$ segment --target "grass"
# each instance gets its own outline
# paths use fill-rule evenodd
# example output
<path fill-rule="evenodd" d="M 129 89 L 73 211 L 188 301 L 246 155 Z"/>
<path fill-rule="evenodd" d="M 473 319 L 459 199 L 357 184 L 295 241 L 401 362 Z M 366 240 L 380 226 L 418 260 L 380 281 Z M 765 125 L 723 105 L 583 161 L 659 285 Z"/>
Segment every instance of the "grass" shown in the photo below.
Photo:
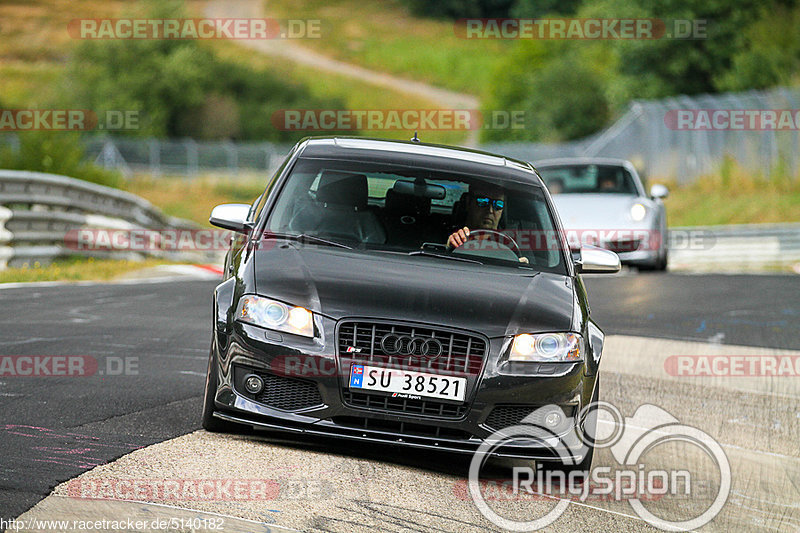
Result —
<path fill-rule="evenodd" d="M 26 267 L 10 268 L 0 271 L 0 283 L 51 281 L 106 281 L 114 279 L 124 274 L 138 270 L 165 264 L 172 264 L 171 262 L 158 259 L 146 259 L 142 261 L 119 260 L 86 258 L 77 256 L 55 261 L 48 265 L 41 265 L 37 262 L 32 266 Z"/>
<path fill-rule="evenodd" d="M 200 177 L 191 179 L 168 177 L 155 178 L 148 176 L 139 176 L 126 183 L 124 189 L 146 199 L 169 215 L 187 219 L 209 228 L 208 220 L 211 210 L 217 205 L 225 203 L 252 203 L 263 191 L 266 185 L 266 177 L 250 177 L 228 178 Z"/>
<path fill-rule="evenodd" d="M 671 187 L 671 193 L 665 202 L 670 226 L 683 226 L 766 223 L 800 222 L 800 175 L 792 178 L 785 176 L 769 179 L 747 173 L 740 169 L 734 169 L 711 176 L 705 176 L 693 184 L 680 187 Z"/>
<path fill-rule="evenodd" d="M 1 103 L 6 107 L 10 108 L 15 106 L 32 108 L 37 107 L 43 107 L 59 100 L 57 87 L 63 74 L 64 69 L 62 65 L 45 61 L 27 62 L 18 60 L 12 61 L 6 61 L 0 60 L 0 94 L 2 98 Z"/>
<path fill-rule="evenodd" d="M 314 97 L 331 97 L 340 99 L 344 104 L 345 109 L 364 110 L 385 109 L 434 109 L 440 107 L 428 100 L 401 92 L 361 82 L 352 78 L 326 72 L 322 73 L 312 68 L 288 62 L 251 51 L 243 55 L 241 46 L 232 42 L 221 41 L 215 44 L 217 52 L 226 59 L 243 62 L 256 67 L 269 70 L 287 79 L 306 86 Z M 426 131 L 420 134 L 429 142 L 447 144 L 461 144 L 467 136 L 463 131 Z M 384 138 L 408 140 L 410 133 L 404 130 L 383 130 L 381 131 L 361 131 L 364 135 Z M 309 135 L 324 135 L 324 132 L 309 132 Z"/>
<path fill-rule="evenodd" d="M 60 96 L 70 50 L 77 41 L 68 36 L 67 25 L 70 20 L 85 17 L 98 18 L 119 16 L 130 11 L 131 5 L 121 1 L 81 0 L 39 0 L 35 2 L 13 0 L 0 3 L 0 104 L 6 108 L 28 108 L 64 105 L 65 98 Z M 278 58 L 269 57 L 241 46 L 235 42 L 219 40 L 203 42 L 221 56 L 275 72 L 290 81 L 306 86 L 314 96 L 339 98 L 347 109 L 430 109 L 438 107 L 429 101 L 394 90 L 361 82 L 348 77 L 325 73 Z M 431 142 L 459 145 L 466 137 L 466 133 L 457 131 L 431 132 L 425 133 L 425 138 Z M 388 138 L 407 139 L 411 133 L 404 131 L 365 132 L 364 134 Z M 193 0 L 186 3 L 188 10 L 196 15 L 203 14 L 203 2 Z"/>
<path fill-rule="evenodd" d="M 321 20 L 320 38 L 298 39 L 298 44 L 337 59 L 450 89 L 480 96 L 486 94 L 497 60 L 510 49 L 511 43 L 507 41 L 487 39 L 464 39 L 456 36 L 453 21 L 415 17 L 399 0 L 331 0 L 322 4 L 316 0 L 270 0 L 264 4 L 268 17 Z"/>

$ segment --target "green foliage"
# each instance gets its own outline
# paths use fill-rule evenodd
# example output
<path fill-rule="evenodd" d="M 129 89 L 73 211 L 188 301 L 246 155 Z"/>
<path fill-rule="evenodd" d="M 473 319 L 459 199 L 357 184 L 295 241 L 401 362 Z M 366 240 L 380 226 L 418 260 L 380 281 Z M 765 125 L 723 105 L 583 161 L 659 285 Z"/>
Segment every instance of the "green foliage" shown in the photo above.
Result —
<path fill-rule="evenodd" d="M 507 17 L 516 0 L 441 0 L 437 1 L 423 0 L 404 0 L 414 14 L 422 16 L 438 18 L 484 18 Z"/>
<path fill-rule="evenodd" d="M 438 1 L 422 0 L 403 0 L 415 15 L 437 18 L 503 18 L 508 17 L 523 18 L 540 17 L 546 14 L 559 14 L 563 15 L 575 13 L 582 0 L 442 0 Z"/>
<path fill-rule="evenodd" d="M 637 39 L 516 41 L 513 51 L 501 61 L 491 83 L 487 109 L 525 109 L 537 119 L 524 131 L 489 131 L 484 134 L 485 140 L 558 140 L 571 139 L 599 130 L 612 118 L 623 112 L 631 100 L 661 98 L 682 94 L 713 93 L 728 90 L 745 90 L 798 82 L 800 67 L 800 4 L 794 0 L 662 0 L 598 0 L 591 2 L 583 1 L 575 14 L 577 18 L 656 19 L 667 34 L 672 34 L 679 25 L 694 24 L 700 33 L 693 38 L 673 38 Z M 522 16 L 526 3 L 520 0 L 513 12 Z M 530 2 L 537 8 L 546 4 Z"/>
<path fill-rule="evenodd" d="M 484 141 L 523 140 L 553 142 L 577 139 L 593 133 L 604 126 L 609 119 L 610 111 L 608 102 L 604 94 L 602 77 L 581 62 L 580 58 L 561 47 L 547 48 L 539 41 L 526 41 L 524 45 L 518 47 L 498 71 L 499 78 L 506 81 L 495 84 L 484 111 L 486 115 L 493 110 L 525 111 L 525 128 L 521 130 L 483 130 Z"/>
<path fill-rule="evenodd" d="M 517 0 L 511 8 L 509 15 L 515 18 L 536 18 L 554 14 L 559 15 L 570 15 L 575 13 L 580 5 L 580 0 Z"/>
<path fill-rule="evenodd" d="M 732 64 L 730 70 L 716 77 L 716 84 L 720 89 L 735 91 L 765 88 L 778 85 L 797 85 L 800 68 L 800 9 L 800 5 L 790 9 L 784 6 L 779 6 L 773 10 L 761 9 L 760 18 L 746 27 L 743 36 L 743 45 L 732 57 Z"/>
<path fill-rule="evenodd" d="M 15 170 L 25 170 L 52 173 L 76 178 L 112 187 L 119 187 L 122 183 L 122 177 L 116 172 L 105 169 L 84 161 L 84 150 L 77 133 L 36 131 L 19 134 L 19 145 L 18 150 L 8 146 L 0 150 L 0 168 Z"/>
<path fill-rule="evenodd" d="M 291 84 L 267 71 L 220 59 L 207 44 L 194 40 L 138 40 L 110 39 L 84 41 L 77 48 L 70 64 L 66 93 L 76 95 L 74 105 L 98 111 L 100 117 L 105 110 L 137 110 L 139 114 L 139 128 L 130 133 L 147 137 L 191 137 L 202 139 L 266 140 L 280 142 L 292 142 L 301 135 L 276 129 L 270 124 L 273 112 L 286 108 L 337 109 L 344 107 L 339 100 L 312 97 L 305 87 Z M 181 2 L 172 1 L 150 5 L 146 18 L 186 18 Z"/>

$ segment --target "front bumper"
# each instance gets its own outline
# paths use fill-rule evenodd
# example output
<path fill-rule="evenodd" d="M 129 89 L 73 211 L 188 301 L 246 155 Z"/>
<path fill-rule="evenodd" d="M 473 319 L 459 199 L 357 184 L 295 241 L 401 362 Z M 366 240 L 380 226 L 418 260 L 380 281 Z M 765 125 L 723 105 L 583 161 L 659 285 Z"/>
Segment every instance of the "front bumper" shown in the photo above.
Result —
<path fill-rule="evenodd" d="M 310 435 L 461 453 L 472 453 L 490 436 L 497 431 L 519 423 L 523 417 L 543 406 L 554 405 L 560 407 L 565 416 L 565 424 L 557 428 L 556 434 L 566 437 L 573 433 L 574 417 L 590 401 L 597 377 L 586 374 L 586 367 L 582 362 L 539 364 L 535 374 L 511 375 L 502 373 L 494 362 L 507 345 L 507 338 L 488 339 L 488 353 L 479 372 L 469 377 L 466 400 L 460 404 L 449 404 L 434 412 L 420 402 L 387 400 L 385 395 L 370 395 L 366 402 L 355 402 L 348 385 L 349 365 L 342 369 L 343 356 L 338 355 L 335 339 L 336 322 L 319 316 L 320 339 L 316 340 L 278 333 L 236 321 L 232 333 L 225 335 L 218 333 L 211 350 L 219 377 L 215 399 L 215 417 L 256 428 L 298 435 Z M 496 456 L 551 460 L 556 443 L 529 439 L 511 442 L 493 451 Z M 248 393 L 243 386 L 244 377 L 254 373 L 265 379 L 265 391 L 256 395 Z M 303 362 L 289 375 L 286 371 L 286 359 Z M 576 454 L 572 459 L 579 461 L 583 458 Z"/>
<path fill-rule="evenodd" d="M 637 251 L 621 252 L 616 252 L 619 257 L 622 264 L 638 266 L 639 265 L 649 266 L 654 265 L 658 262 L 660 255 L 659 250 L 635 250 Z"/>

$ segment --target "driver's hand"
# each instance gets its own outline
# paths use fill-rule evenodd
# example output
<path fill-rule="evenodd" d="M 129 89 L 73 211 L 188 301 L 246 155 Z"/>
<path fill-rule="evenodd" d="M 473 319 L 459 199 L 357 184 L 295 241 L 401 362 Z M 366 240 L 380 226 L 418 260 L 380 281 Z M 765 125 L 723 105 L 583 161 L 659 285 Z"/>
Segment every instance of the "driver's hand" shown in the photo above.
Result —
<path fill-rule="evenodd" d="M 467 240 L 470 233 L 469 227 L 465 227 L 458 230 L 451 234 L 448 239 L 447 244 L 448 249 L 454 249 L 464 244 Z"/>

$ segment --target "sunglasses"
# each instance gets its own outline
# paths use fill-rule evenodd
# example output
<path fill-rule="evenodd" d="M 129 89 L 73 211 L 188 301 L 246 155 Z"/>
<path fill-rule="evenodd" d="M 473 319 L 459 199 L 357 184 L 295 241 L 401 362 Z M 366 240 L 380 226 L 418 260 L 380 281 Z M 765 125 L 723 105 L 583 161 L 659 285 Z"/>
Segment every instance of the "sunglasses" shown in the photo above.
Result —
<path fill-rule="evenodd" d="M 483 208 L 487 208 L 491 205 L 494 210 L 498 211 L 503 209 L 505 204 L 504 200 L 492 199 L 488 197 L 476 197 L 475 200 L 478 207 Z"/>

